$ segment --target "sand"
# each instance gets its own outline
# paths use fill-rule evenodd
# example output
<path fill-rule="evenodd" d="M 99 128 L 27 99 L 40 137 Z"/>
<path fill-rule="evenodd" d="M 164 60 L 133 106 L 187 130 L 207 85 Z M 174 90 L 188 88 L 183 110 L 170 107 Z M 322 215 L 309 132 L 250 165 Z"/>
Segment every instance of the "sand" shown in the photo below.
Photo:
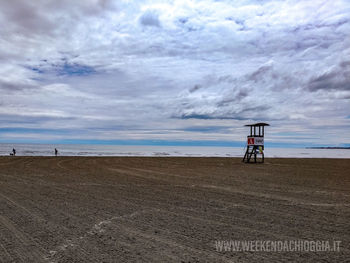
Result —
<path fill-rule="evenodd" d="M 237 158 L 115 157 L 0 157 L 0 262 L 279 262 L 344 262 L 350 258 L 350 161 L 346 159 L 266 159 L 265 164 L 244 164 Z M 341 240 L 340 252 L 266 252 L 218 251 L 215 241 L 226 240 L 246 241 L 263 240 L 302 240 Z"/>

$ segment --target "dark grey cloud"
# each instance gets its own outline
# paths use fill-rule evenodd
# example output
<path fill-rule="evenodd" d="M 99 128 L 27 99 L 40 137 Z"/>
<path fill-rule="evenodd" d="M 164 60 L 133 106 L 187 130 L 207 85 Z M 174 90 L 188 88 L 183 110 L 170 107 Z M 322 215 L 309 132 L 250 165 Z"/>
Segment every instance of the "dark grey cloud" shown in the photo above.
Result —
<path fill-rule="evenodd" d="M 225 132 L 229 132 L 230 127 L 224 126 L 189 126 L 184 128 L 180 130 L 182 131 L 197 132 L 204 133 L 216 133 Z"/>
<path fill-rule="evenodd" d="M 317 76 L 312 78 L 308 83 L 308 87 L 310 91 L 325 90 L 346 90 L 350 91 L 350 65 L 349 61 L 343 61 L 338 65 L 333 67 L 327 71 L 317 75 Z"/>
<path fill-rule="evenodd" d="M 239 103 L 245 98 L 248 96 L 248 91 L 246 90 L 240 90 L 232 97 L 224 98 L 220 101 L 217 104 L 218 107 L 221 107 L 228 106 L 233 103 Z"/>
<path fill-rule="evenodd" d="M 196 85 L 190 89 L 189 90 L 190 93 L 192 93 L 200 89 L 202 87 L 200 85 Z"/>
<path fill-rule="evenodd" d="M 230 107 L 226 107 L 222 108 L 218 107 L 214 109 L 198 109 L 192 108 L 194 109 L 188 109 L 187 112 L 177 115 L 173 116 L 174 118 L 187 119 L 218 119 L 223 120 L 227 119 L 238 120 L 268 120 L 267 114 L 265 112 L 269 110 L 271 107 L 267 105 L 260 105 L 258 106 L 250 106 L 235 108 Z"/>
<path fill-rule="evenodd" d="M 192 113 L 188 114 L 184 114 L 180 116 L 174 116 L 175 118 L 186 119 L 200 119 L 207 120 L 212 119 L 229 120 L 245 120 L 245 119 L 238 116 L 237 117 L 233 116 L 216 116 L 212 114 L 203 114 Z"/>
<path fill-rule="evenodd" d="M 341 68 L 342 68 L 349 71 L 350 69 L 350 60 L 346 61 L 343 61 L 339 64 Z"/>
<path fill-rule="evenodd" d="M 70 1 L 66 0 L 60 1 L 44 1 L 40 0 L 36 1 L 15 0 L 13 1 L 5 1 L 1 3 L 0 22 L 8 24 L 0 30 L 13 38 L 19 35 L 29 37 L 44 36 L 54 37 L 63 34 L 61 30 L 68 31 L 76 26 L 78 21 L 83 17 L 100 15 L 104 12 L 110 10 L 115 10 L 110 0 L 86 1 Z M 12 23 L 5 23 L 9 21 Z"/>
<path fill-rule="evenodd" d="M 248 80 L 252 80 L 252 81 L 256 82 L 260 81 L 265 78 L 267 74 L 271 74 L 273 67 L 272 65 L 266 65 L 259 67 L 259 68 L 248 76 Z M 271 75 L 274 77 L 275 77 L 275 75 Z"/>
<path fill-rule="evenodd" d="M 37 89 L 38 87 L 35 83 L 34 81 L 22 82 L 24 81 L 11 81 L 1 80 L 0 78 L 0 91 L 10 93 L 21 91 L 23 91 Z"/>
<path fill-rule="evenodd" d="M 27 88 L 20 85 L 17 85 L 11 82 L 0 81 L 0 90 L 5 91 L 10 91 L 19 90 L 25 88 Z"/>
<path fill-rule="evenodd" d="M 142 14 L 139 20 L 141 24 L 141 25 L 148 26 L 160 27 L 161 25 L 160 21 L 159 20 L 158 14 L 154 11 L 150 10 L 148 10 Z"/>
<path fill-rule="evenodd" d="M 15 22 L 8 24 L 9 28 L 3 27 L 3 30 L 5 30 L 12 34 L 16 34 L 20 33 L 22 35 L 49 33 L 55 29 L 55 25 L 53 21 L 50 20 L 46 13 L 42 12 L 40 8 L 37 7 L 35 2 L 27 1 L 4 1 L 1 5 L 2 11 L 0 15 L 1 20 Z M 12 33 L 8 31 L 13 30 Z"/>

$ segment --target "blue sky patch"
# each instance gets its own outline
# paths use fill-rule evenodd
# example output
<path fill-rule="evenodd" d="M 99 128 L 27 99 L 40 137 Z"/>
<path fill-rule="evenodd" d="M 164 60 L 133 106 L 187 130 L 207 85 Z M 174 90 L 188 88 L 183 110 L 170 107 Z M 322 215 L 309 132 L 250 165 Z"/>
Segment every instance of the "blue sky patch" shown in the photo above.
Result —
<path fill-rule="evenodd" d="M 92 67 L 84 65 L 76 64 L 77 63 L 72 64 L 68 63 L 66 63 L 62 65 L 64 66 L 58 68 L 57 73 L 59 75 L 78 76 L 83 76 L 90 75 L 96 73 L 96 70 Z"/>

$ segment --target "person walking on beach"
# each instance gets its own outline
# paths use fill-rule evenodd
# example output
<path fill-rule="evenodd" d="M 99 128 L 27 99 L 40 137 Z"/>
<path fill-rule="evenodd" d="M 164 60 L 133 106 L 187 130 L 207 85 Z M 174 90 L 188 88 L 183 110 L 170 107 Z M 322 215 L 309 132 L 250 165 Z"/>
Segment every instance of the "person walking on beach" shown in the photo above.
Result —
<path fill-rule="evenodd" d="M 13 147 L 13 149 L 12 152 L 14 157 L 16 155 L 16 151 Z"/>
<path fill-rule="evenodd" d="M 55 156 L 59 155 L 58 154 L 58 151 L 55 147 Z"/>

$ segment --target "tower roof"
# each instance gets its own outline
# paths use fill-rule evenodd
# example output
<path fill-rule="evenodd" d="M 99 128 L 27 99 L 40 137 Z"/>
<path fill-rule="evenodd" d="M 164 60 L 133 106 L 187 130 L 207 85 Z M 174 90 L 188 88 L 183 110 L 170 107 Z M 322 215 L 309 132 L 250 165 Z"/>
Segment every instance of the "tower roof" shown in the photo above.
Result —
<path fill-rule="evenodd" d="M 271 126 L 267 123 L 257 123 L 253 124 L 248 124 L 244 126 L 247 126 L 251 127 L 266 126 Z"/>

